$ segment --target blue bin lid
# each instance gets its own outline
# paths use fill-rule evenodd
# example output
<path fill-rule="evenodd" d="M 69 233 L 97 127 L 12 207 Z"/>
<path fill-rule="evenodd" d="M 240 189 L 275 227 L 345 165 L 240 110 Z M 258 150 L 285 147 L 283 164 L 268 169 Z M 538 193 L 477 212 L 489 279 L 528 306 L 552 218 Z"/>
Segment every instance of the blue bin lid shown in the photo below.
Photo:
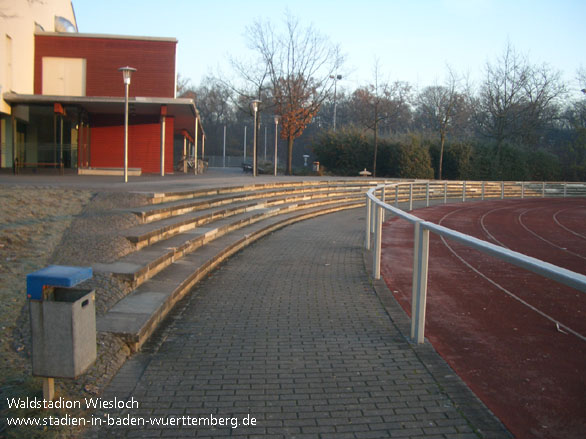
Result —
<path fill-rule="evenodd" d="M 48 286 L 73 287 L 81 282 L 91 278 L 93 274 L 91 267 L 84 267 L 64 266 L 52 265 L 27 275 L 27 297 L 32 300 L 42 300 L 43 287 Z"/>

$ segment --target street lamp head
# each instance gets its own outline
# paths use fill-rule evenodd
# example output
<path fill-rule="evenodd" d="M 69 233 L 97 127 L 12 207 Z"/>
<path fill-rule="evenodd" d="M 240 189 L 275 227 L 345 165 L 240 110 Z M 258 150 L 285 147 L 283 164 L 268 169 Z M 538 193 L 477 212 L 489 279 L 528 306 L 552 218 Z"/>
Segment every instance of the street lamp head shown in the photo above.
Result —
<path fill-rule="evenodd" d="M 278 125 L 280 118 L 280 116 L 278 115 L 274 115 L 274 121 L 275 125 Z"/>
<path fill-rule="evenodd" d="M 258 110 L 259 106 L 261 102 L 260 100 L 254 100 L 250 103 L 252 110 L 256 113 Z"/>
<path fill-rule="evenodd" d="M 120 67 L 118 70 L 122 72 L 123 76 L 124 84 L 130 84 L 130 81 L 132 73 L 138 70 L 132 67 L 127 66 L 125 67 Z"/>
<path fill-rule="evenodd" d="M 339 75 L 339 73 L 336 77 L 337 80 L 341 80 L 342 79 L 342 75 Z"/>

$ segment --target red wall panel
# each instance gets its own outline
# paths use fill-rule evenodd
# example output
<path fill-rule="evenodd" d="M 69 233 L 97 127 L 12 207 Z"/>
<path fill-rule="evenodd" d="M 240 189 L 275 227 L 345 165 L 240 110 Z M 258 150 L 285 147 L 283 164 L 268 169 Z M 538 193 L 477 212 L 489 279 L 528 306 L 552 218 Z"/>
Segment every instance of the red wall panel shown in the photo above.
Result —
<path fill-rule="evenodd" d="M 34 94 L 42 94 L 42 57 L 60 57 L 83 58 L 87 59 L 86 90 L 86 96 L 124 96 L 124 86 L 122 78 L 122 73 L 118 71 L 119 67 L 130 66 L 138 70 L 133 74 L 129 91 L 129 96 L 160 97 L 174 97 L 176 41 L 170 41 L 108 38 L 72 36 L 35 35 L 35 55 Z"/>
<path fill-rule="evenodd" d="M 122 116 L 110 115 L 94 115 L 91 122 L 90 167 L 124 167 L 124 128 Z M 148 117 L 142 117 L 130 122 L 129 128 L 128 167 L 133 168 L 141 168 L 143 173 L 160 173 L 160 122 L 158 118 Z M 165 132 L 165 173 L 173 173 L 173 137 L 174 121 L 173 117 L 166 117 Z"/>

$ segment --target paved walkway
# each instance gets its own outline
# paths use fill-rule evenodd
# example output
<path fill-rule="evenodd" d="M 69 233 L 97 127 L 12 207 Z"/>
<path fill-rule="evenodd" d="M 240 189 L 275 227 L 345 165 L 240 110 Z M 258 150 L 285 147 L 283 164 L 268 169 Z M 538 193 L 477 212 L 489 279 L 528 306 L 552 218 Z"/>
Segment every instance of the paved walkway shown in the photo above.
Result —
<path fill-rule="evenodd" d="M 202 188 L 259 184 L 278 182 L 298 182 L 312 180 L 335 180 L 339 179 L 348 180 L 348 177 L 313 177 L 309 176 L 261 175 L 254 177 L 247 173 L 243 173 L 241 168 L 210 168 L 205 173 L 198 175 L 180 173 L 167 175 L 163 177 L 156 175 L 149 174 L 138 177 L 129 177 L 128 182 L 124 184 L 122 176 L 96 176 L 86 175 L 80 176 L 74 173 L 67 173 L 61 176 L 49 171 L 34 173 L 26 173 L 15 175 L 4 169 L 0 171 L 0 185 L 46 186 L 120 192 L 133 191 L 153 192 L 185 191 Z M 354 179 L 361 180 L 360 176 Z"/>
<path fill-rule="evenodd" d="M 438 358 L 428 344 L 418 348 L 409 344 L 398 329 L 405 325 L 404 315 L 385 299 L 387 311 L 375 293 L 364 268 L 362 248 L 364 212 L 360 209 L 326 216 L 290 226 L 267 237 L 233 257 L 194 290 L 193 294 L 181 302 L 163 327 L 141 352 L 128 361 L 102 396 L 104 401 L 116 398 L 131 398 L 132 408 L 121 410 L 103 409 L 104 422 L 146 423 L 142 426 L 102 428 L 87 435 L 95 437 L 201 437 L 347 438 L 424 437 L 477 438 L 476 429 L 481 429 L 485 437 L 508 437 L 503 429 Z"/>

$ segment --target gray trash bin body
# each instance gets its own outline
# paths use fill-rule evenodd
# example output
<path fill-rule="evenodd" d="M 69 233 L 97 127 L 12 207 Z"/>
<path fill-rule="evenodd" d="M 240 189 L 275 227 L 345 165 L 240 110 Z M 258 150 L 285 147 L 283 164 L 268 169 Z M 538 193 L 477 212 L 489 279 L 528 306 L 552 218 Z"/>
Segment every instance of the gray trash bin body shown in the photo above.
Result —
<path fill-rule="evenodd" d="M 32 335 L 32 353 L 33 375 L 47 377 L 76 378 L 87 370 L 95 360 L 97 355 L 96 342 L 95 295 L 94 290 L 55 287 L 48 295 L 47 300 L 30 300 L 30 316 Z"/>

